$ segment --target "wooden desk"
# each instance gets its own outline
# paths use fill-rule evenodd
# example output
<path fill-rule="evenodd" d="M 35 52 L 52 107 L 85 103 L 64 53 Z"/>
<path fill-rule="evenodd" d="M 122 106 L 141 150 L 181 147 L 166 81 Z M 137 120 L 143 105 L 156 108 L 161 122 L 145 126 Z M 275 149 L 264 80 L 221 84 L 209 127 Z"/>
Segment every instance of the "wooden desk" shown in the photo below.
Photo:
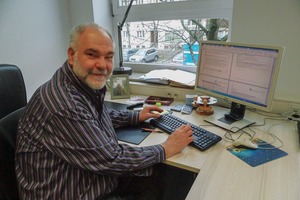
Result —
<path fill-rule="evenodd" d="M 230 145 L 230 142 L 223 140 L 218 143 L 207 150 L 203 152 L 189 146 L 179 154 L 168 159 L 165 164 L 167 164 L 188 170 L 198 173 L 197 177 L 186 199 L 191 200 L 286 200 L 300 200 L 300 150 L 297 137 L 295 122 L 286 122 L 274 120 L 267 120 L 266 126 L 254 128 L 256 136 L 266 141 L 273 141 L 268 132 L 269 131 L 281 139 L 284 145 L 281 149 L 289 154 L 288 155 L 256 167 L 252 167 L 239 159 L 226 150 L 226 146 Z M 164 133 L 152 133 L 139 145 L 144 146 L 162 143 L 169 136 Z M 184 115 L 174 112 L 175 115 L 178 115 L 188 121 L 197 125 L 208 124 L 203 121 L 204 117 L 197 114 L 194 111 L 192 115 Z M 247 112 L 247 117 L 254 120 L 258 124 L 262 124 L 264 116 L 259 115 L 251 112 Z M 213 132 L 223 137 L 226 131 L 214 126 L 205 126 L 204 128 Z M 222 108 L 215 107 L 215 112 L 222 110 Z M 280 143 L 273 143 L 274 147 Z"/>
<path fill-rule="evenodd" d="M 256 136 L 266 141 L 272 141 L 271 137 L 267 134 L 268 130 L 282 140 L 284 146 L 281 149 L 289 154 L 288 155 L 256 167 L 252 167 L 240 160 L 225 149 L 229 143 L 224 140 L 213 147 L 209 150 L 205 160 L 201 166 L 200 171 L 186 199 L 217 200 L 281 200 L 285 199 L 292 200 L 300 199 L 300 150 L 298 142 L 295 124 L 293 122 L 273 121 L 268 120 L 266 125 L 263 127 L 252 129 L 256 131 Z M 262 124 L 263 120 L 263 116 L 248 112 L 248 117 L 254 119 L 258 124 Z M 279 145 L 277 142 L 273 146 Z"/>

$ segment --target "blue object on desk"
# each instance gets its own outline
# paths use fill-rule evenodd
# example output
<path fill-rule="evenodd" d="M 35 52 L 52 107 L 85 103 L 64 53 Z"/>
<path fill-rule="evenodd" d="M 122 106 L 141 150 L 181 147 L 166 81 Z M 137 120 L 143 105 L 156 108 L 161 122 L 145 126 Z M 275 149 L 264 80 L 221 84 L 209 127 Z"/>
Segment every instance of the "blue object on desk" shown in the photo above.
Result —
<path fill-rule="evenodd" d="M 126 127 L 118 128 L 115 129 L 117 136 L 118 140 L 129 143 L 138 145 L 139 144 L 152 132 L 147 132 L 142 130 L 142 128 L 146 128 L 153 129 L 153 126 L 145 122 L 135 126 L 130 126 Z"/>
<path fill-rule="evenodd" d="M 129 126 L 125 127 L 117 128 L 115 130 L 118 140 L 129 143 L 138 145 L 139 144 L 152 132 L 143 132 L 142 128 L 147 128 L 151 129 L 155 128 L 148 123 L 144 122 L 136 126 Z M 110 109 L 121 110 L 127 110 L 127 104 L 117 103 L 116 102 L 104 101 L 105 105 Z"/>
<path fill-rule="evenodd" d="M 173 115 L 169 114 L 165 114 L 160 116 L 160 118 L 153 118 L 149 121 L 153 126 L 157 127 L 165 131 L 166 133 L 171 134 L 182 125 L 189 125 L 192 127 L 194 140 L 190 145 L 191 145 L 202 151 L 206 150 L 223 139 L 220 136 L 213 133 L 198 126 Z"/>
<path fill-rule="evenodd" d="M 258 149 L 254 150 L 239 148 L 237 148 L 232 145 L 228 146 L 227 149 L 230 152 L 234 155 L 248 164 L 253 167 L 266 163 L 285 156 L 289 154 L 285 152 L 262 140 L 257 138 L 256 137 L 254 141 L 258 144 Z"/>
<path fill-rule="evenodd" d="M 112 109 L 119 110 L 117 111 L 123 110 L 127 110 L 127 106 L 128 106 L 127 104 L 117 103 L 116 102 L 104 101 L 104 104 L 108 107 L 106 108 Z"/>

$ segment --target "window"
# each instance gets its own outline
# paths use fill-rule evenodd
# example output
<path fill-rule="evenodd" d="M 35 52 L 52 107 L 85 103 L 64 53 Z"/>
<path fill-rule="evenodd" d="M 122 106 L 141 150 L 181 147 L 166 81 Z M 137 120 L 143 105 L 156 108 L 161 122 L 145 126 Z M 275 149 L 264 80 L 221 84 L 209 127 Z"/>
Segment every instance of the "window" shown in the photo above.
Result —
<path fill-rule="evenodd" d="M 137 33 L 137 37 L 140 38 L 144 38 L 144 31 L 142 30 L 138 30 Z M 122 38 L 123 43 L 124 42 L 124 38 Z M 129 33 L 129 28 L 128 31 Z M 140 44 L 135 44 L 138 45 Z M 130 44 L 129 43 L 129 45 L 130 45 Z"/>
<path fill-rule="evenodd" d="M 162 3 L 168 2 L 183 1 L 188 1 L 186 0 L 135 0 L 133 3 L 133 5 L 143 5 L 147 4 Z M 128 6 L 130 2 L 130 0 L 119 0 L 119 6 Z"/>
<path fill-rule="evenodd" d="M 232 8 L 233 0 L 176 0 L 135 0 L 129 12 L 126 20 L 122 28 L 122 48 L 129 48 L 148 49 L 152 48 L 156 49 L 156 57 L 150 60 L 144 59 L 129 59 L 122 65 L 132 67 L 133 71 L 143 72 L 147 72 L 154 69 L 160 69 L 164 68 L 179 69 L 195 72 L 198 60 L 199 44 L 200 40 L 220 40 L 227 41 L 230 31 L 230 25 L 232 13 Z M 113 20 L 114 36 L 116 42 L 117 40 L 117 26 L 123 19 L 129 4 L 130 0 L 113 1 L 113 12 L 114 16 Z M 117 53 L 115 63 L 119 63 Z M 116 51 L 118 51 L 118 45 L 116 45 Z"/>

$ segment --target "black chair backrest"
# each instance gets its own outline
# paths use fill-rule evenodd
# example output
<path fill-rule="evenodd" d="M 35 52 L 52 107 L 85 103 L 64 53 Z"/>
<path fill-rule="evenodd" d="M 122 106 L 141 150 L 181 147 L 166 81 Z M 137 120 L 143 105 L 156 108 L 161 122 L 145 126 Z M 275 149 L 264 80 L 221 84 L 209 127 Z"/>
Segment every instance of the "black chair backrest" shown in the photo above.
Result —
<path fill-rule="evenodd" d="M 21 70 L 16 66 L 15 65 L 5 64 L 0 64 L 0 119 L 18 109 L 25 106 L 27 102 L 26 91 L 25 85 Z"/>
<path fill-rule="evenodd" d="M 23 107 L 10 114 L 0 120 L 0 200 L 18 200 L 18 195 L 17 184 L 15 170 L 15 153 L 16 143 L 17 127 L 19 120 L 22 116 L 26 107 Z"/>

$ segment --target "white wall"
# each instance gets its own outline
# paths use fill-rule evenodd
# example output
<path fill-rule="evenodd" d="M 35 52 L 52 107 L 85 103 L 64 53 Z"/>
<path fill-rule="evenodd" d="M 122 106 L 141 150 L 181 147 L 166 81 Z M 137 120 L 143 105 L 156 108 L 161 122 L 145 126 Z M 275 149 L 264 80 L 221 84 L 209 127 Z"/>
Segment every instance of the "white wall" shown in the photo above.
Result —
<path fill-rule="evenodd" d="M 69 41 L 69 32 L 72 26 L 81 23 L 93 21 L 93 5 L 92 0 L 25 0 L 0 0 L 0 63 L 15 64 L 22 70 L 26 86 L 28 100 L 39 86 L 51 78 L 54 73 L 63 63 L 67 58 L 67 49 Z M 105 4 L 102 0 L 94 0 L 103 3 L 97 8 L 100 10 L 110 10 L 109 5 L 109 0 L 105 0 Z M 110 22 L 111 15 L 107 14 L 107 16 L 102 15 L 103 21 Z"/>
<path fill-rule="evenodd" d="M 281 46 L 285 47 L 284 53 L 275 93 L 275 100 L 279 101 L 300 102 L 300 41 L 299 37 L 300 31 L 300 0 L 295 0 L 234 0 L 232 24 L 231 41 Z"/>
<path fill-rule="evenodd" d="M 71 27 L 72 27 L 78 24 L 83 23 L 89 22 L 93 21 L 93 7 L 92 0 L 68 0 L 70 17 L 70 23 Z"/>
<path fill-rule="evenodd" d="M 102 26 L 110 32 L 112 33 L 113 30 L 112 25 L 112 15 L 111 4 L 111 0 L 93 0 L 93 4 L 94 22 L 95 22 Z M 115 38 L 115 41 L 117 41 L 117 38 Z"/>
<path fill-rule="evenodd" d="M 66 51 L 69 27 L 68 12 L 66 12 L 68 8 L 66 1 L 56 0 L 28 0 L 24 1 L 16 0 L 2 0 L 0 3 L 0 59 L 0 63 L 16 64 L 21 69 L 24 77 L 27 90 L 27 96 L 30 97 L 37 87 L 49 79 L 66 58 Z"/>

